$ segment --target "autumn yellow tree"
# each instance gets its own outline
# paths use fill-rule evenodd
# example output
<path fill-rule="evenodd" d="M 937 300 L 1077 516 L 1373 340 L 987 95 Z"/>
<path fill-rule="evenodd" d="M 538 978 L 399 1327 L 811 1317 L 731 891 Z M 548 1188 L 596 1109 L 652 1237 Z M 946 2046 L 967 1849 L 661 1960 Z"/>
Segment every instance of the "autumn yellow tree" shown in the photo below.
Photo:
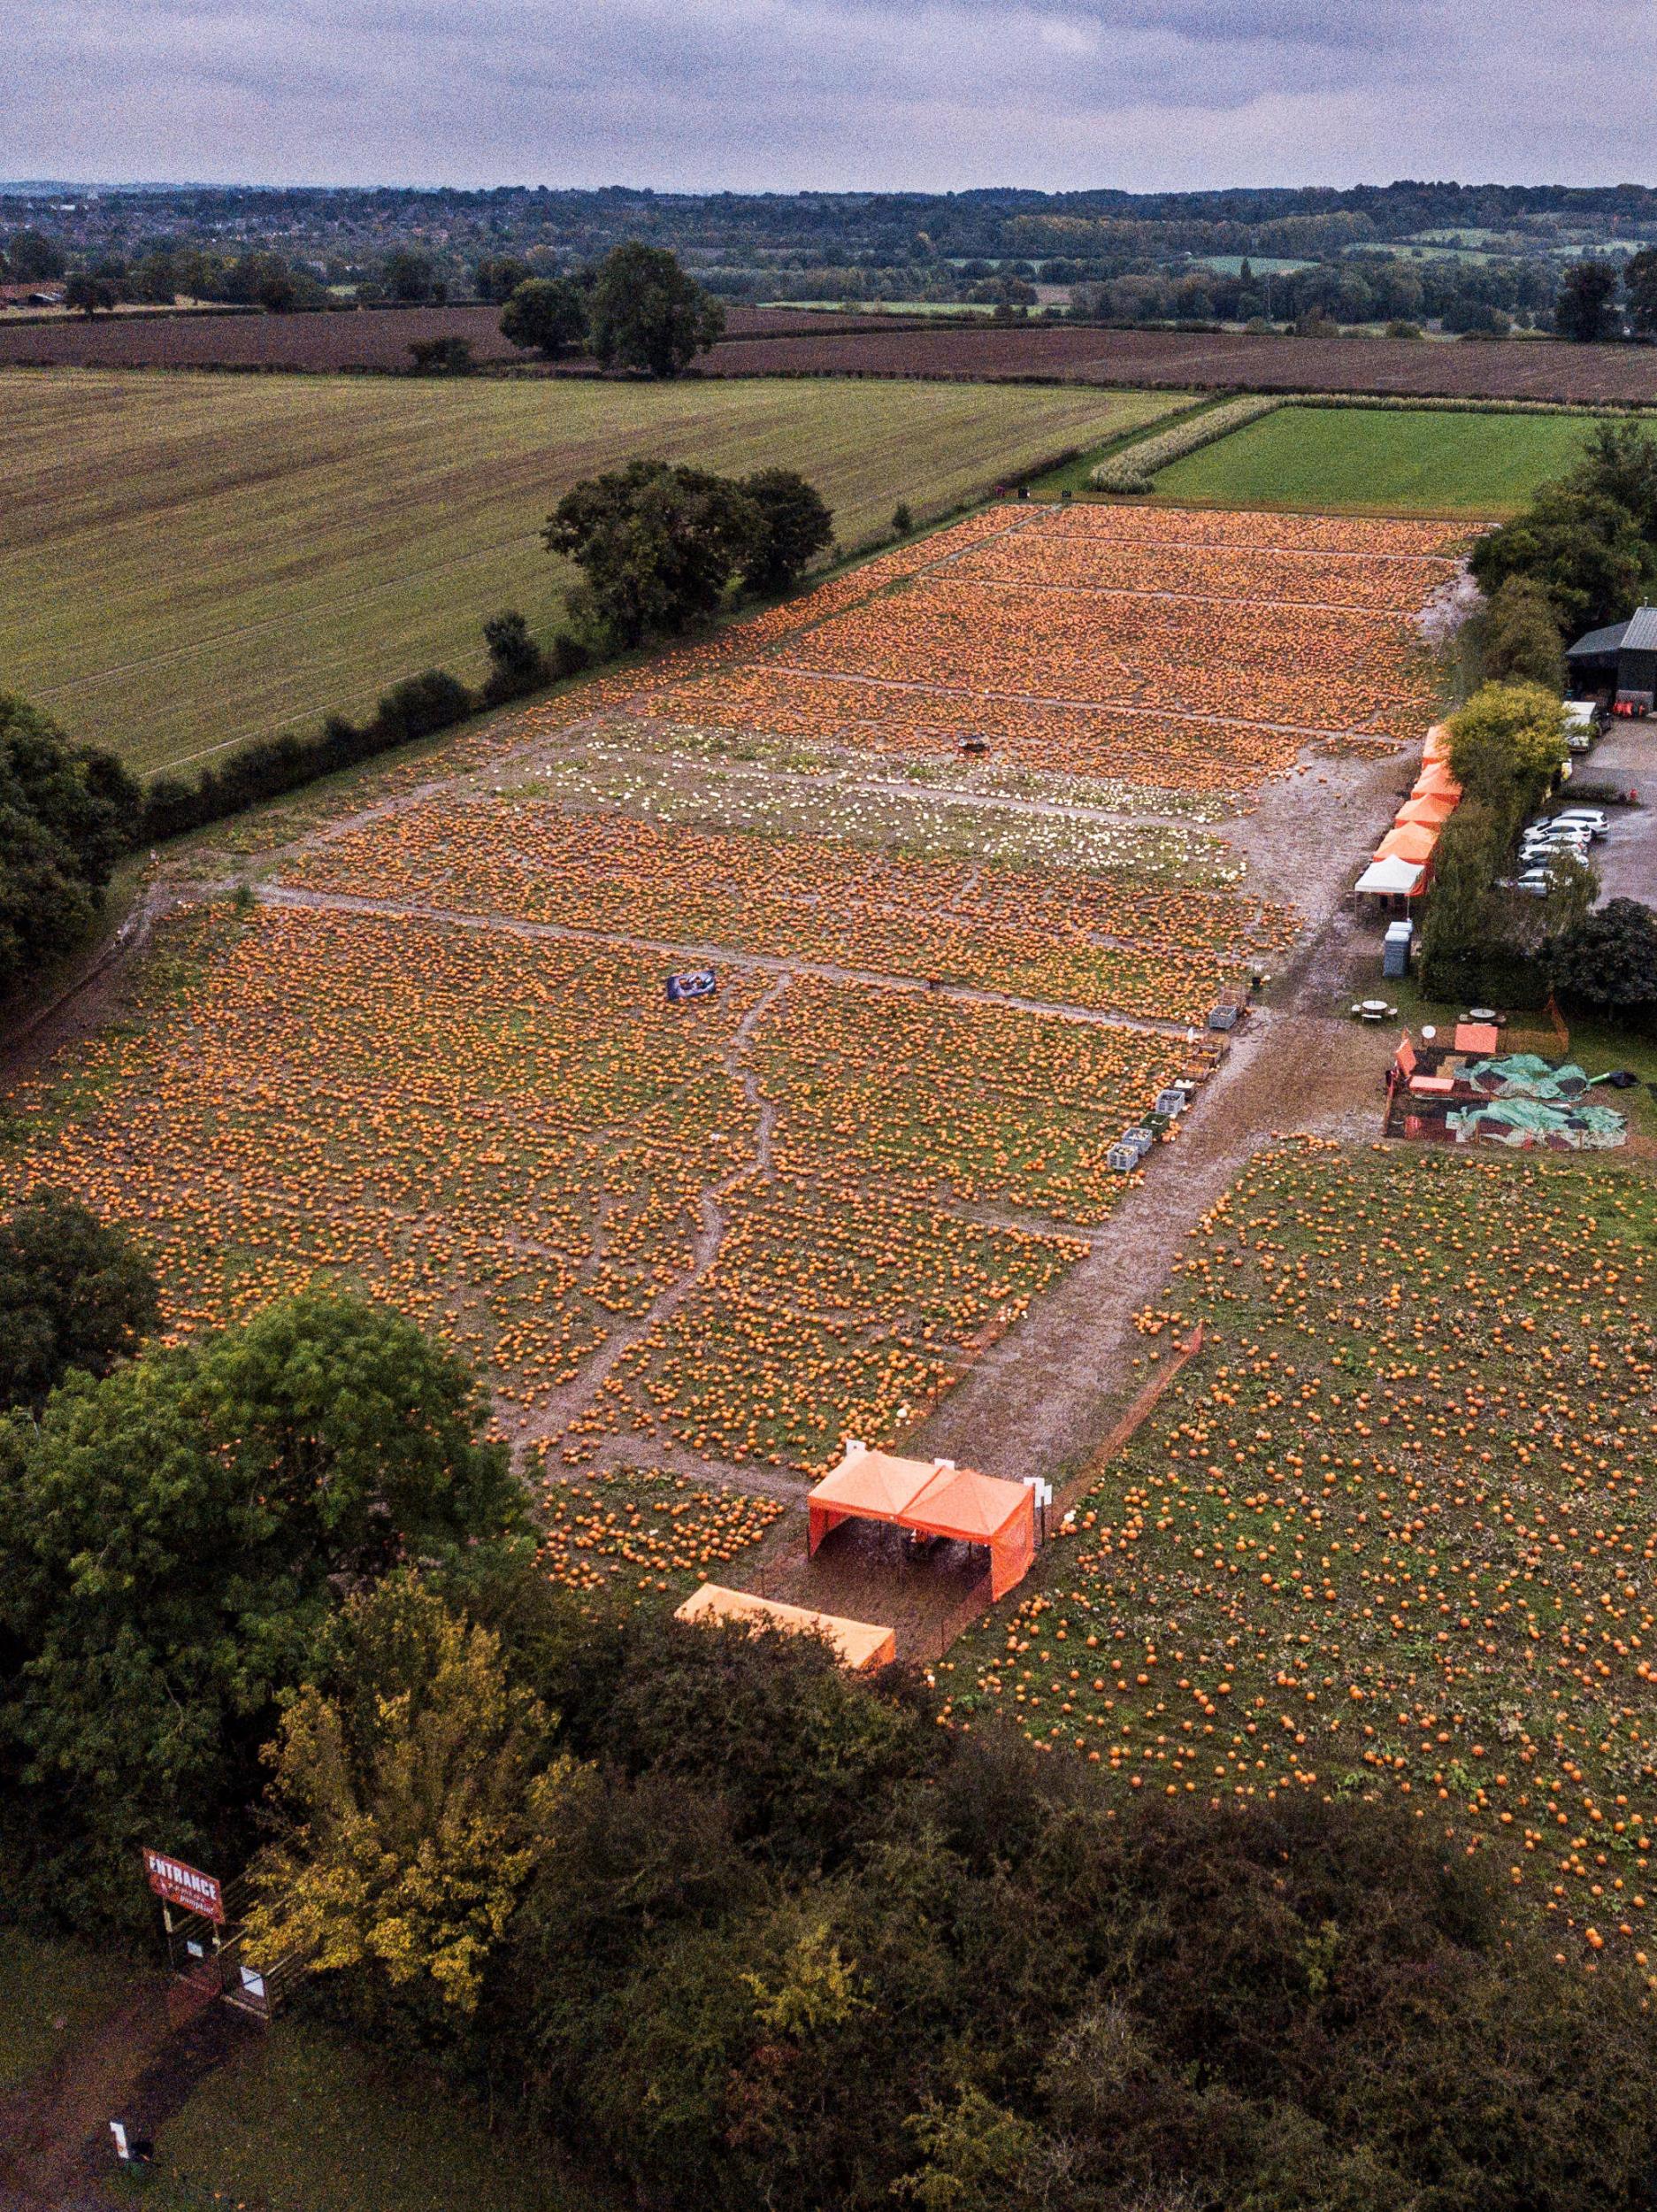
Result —
<path fill-rule="evenodd" d="M 248 1925 L 248 1955 L 269 1962 L 298 1952 L 317 1972 L 371 1966 L 393 1990 L 468 2014 L 476 2007 L 487 1963 L 527 1881 L 555 1843 L 559 1811 L 579 1778 L 575 1763 L 552 1752 L 553 1720 L 531 1692 L 509 1683 L 497 1637 L 454 1611 L 415 1575 L 397 1575 L 351 1601 L 343 1611 L 322 1679 L 296 1694 L 270 1752 L 279 1836 L 257 1869 L 257 1903 Z"/>

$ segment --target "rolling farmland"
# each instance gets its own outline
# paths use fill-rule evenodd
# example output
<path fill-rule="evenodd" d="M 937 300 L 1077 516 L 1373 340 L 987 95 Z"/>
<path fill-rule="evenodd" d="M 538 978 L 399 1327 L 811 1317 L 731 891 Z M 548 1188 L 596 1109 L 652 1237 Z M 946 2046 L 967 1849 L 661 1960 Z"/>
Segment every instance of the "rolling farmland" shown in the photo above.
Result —
<path fill-rule="evenodd" d="M 502 337 L 498 306 L 462 304 L 341 311 L 299 311 L 289 314 L 188 312 L 0 319 L 0 365 L 279 371 L 293 373 L 367 372 L 407 373 L 411 342 L 443 337 L 464 338 L 479 365 L 510 365 L 536 374 L 558 373 Z M 887 327 L 893 319 L 802 311 L 785 308 L 733 308 L 727 313 L 727 340 L 819 331 Z"/>
<path fill-rule="evenodd" d="M 1358 338 L 1299 338 L 1234 332 L 1116 330 L 1085 326 L 1031 324 L 1011 329 L 902 330 L 787 334 L 719 346 L 707 357 L 703 373 L 743 377 L 764 374 L 1036 380 L 1140 387 L 1526 399 L 1617 405 L 1657 405 L 1657 354 L 1646 347 L 1523 339 L 1497 343 Z"/>
<path fill-rule="evenodd" d="M 74 734 L 113 747 L 134 769 L 151 773 L 249 739 L 368 706 L 388 682 L 437 663 L 470 680 L 482 673 L 481 619 L 508 603 L 548 627 L 569 574 L 541 549 L 539 526 L 567 485 L 641 451 L 737 473 L 768 464 L 801 468 L 834 505 L 841 541 L 852 546 L 881 529 L 901 495 L 922 516 L 962 503 L 994 476 L 1155 417 L 1167 396 L 986 388 L 788 384 L 651 387 L 564 380 L 471 383 L 400 379 L 160 377 L 42 371 L 6 380 L 0 442 L 8 499 L 0 530 L 0 658 L 9 683 L 58 716 Z"/>

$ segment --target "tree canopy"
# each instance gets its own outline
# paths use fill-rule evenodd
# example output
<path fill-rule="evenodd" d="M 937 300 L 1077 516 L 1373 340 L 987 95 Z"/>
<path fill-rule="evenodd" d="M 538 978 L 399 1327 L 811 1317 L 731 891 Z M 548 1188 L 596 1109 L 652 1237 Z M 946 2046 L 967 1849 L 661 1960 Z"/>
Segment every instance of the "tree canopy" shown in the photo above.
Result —
<path fill-rule="evenodd" d="M 493 2085 L 660 2212 L 873 2212 L 899 2201 L 947 2212 L 1147 2212 L 1147 2208 L 1250 2205 L 1263 2212 L 1344 2212 L 1407 2204 L 1451 2212 L 1564 2212 L 1643 2202 L 1656 2106 L 1640 1980 L 1607 1955 L 1593 1977 L 1561 1972 L 1479 1863 L 1397 1808 L 1306 1792 L 1243 1801 L 1180 1797 L 1118 1811 L 1081 1762 L 1035 1752 L 981 1714 L 970 1732 L 938 1728 L 929 1688 L 899 1670 L 872 1686 L 845 1676 L 816 1641 L 582 1609 L 568 1594 L 508 1577 L 443 1620 L 433 1594 L 393 1585 L 340 1623 L 339 1658 L 296 1702 L 278 1756 L 280 1835 L 265 1880 L 326 1897 L 316 1939 L 342 1941 L 334 2003 L 385 2045 L 436 2047 L 461 2074 Z M 455 1847 L 473 1818 L 499 1842 L 481 1861 Z M 405 1867 L 426 1875 L 399 1908 Z"/>
<path fill-rule="evenodd" d="M 598 267 L 590 300 L 589 338 L 593 352 L 604 367 L 640 371 L 657 379 L 680 375 L 698 354 L 710 349 L 724 331 L 725 312 L 721 303 L 687 275 L 672 251 L 631 241 L 614 249 Z"/>
<path fill-rule="evenodd" d="M 671 635 L 714 615 L 738 576 L 753 591 L 772 593 L 790 587 L 813 556 L 832 542 L 833 515 L 815 488 L 794 472 L 771 468 L 739 480 L 662 462 L 636 459 L 624 468 L 578 484 L 565 495 L 542 531 L 548 549 L 567 556 L 583 570 L 585 582 L 568 596 L 572 615 L 623 648 Z"/>
<path fill-rule="evenodd" d="M 717 611 L 757 528 L 756 510 L 737 484 L 694 469 L 636 458 L 622 469 L 576 485 L 563 498 L 542 532 L 547 547 L 572 559 L 583 571 L 585 584 L 569 596 L 577 618 L 595 623 L 624 648 L 676 634 Z"/>
<path fill-rule="evenodd" d="M 1617 500 L 1569 480 L 1542 488 L 1528 510 L 1477 541 L 1469 559 L 1473 575 L 1489 596 L 1510 576 L 1528 577 L 1545 593 L 1555 619 L 1568 640 L 1626 616 L 1657 578 L 1657 548 L 1643 535 L 1636 516 Z"/>
<path fill-rule="evenodd" d="M 52 720 L 14 695 L 0 692 L 0 1001 L 36 982 L 46 966 L 77 948 L 96 923 L 111 872 L 132 833 L 139 803 L 138 789 L 113 757 L 92 748 L 71 743 Z"/>
<path fill-rule="evenodd" d="M 123 1228 L 102 1223 L 82 1205 L 59 1194 L 39 1190 L 0 1223 L 0 1408 L 40 1407 L 72 1368 L 98 1378 L 107 1373 L 119 1359 L 131 1356 L 158 1324 L 159 1301 L 153 1268 Z"/>
<path fill-rule="evenodd" d="M 773 468 L 753 472 L 741 480 L 740 488 L 756 512 L 741 561 L 746 585 L 756 593 L 771 594 L 785 590 L 796 582 L 809 561 L 832 543 L 832 512 L 813 486 L 795 472 Z"/>
<path fill-rule="evenodd" d="M 99 1380 L 72 1374 L 35 1421 L 13 1414 L 0 1437 L 0 1811 L 9 1850 L 59 1894 L 73 1891 L 88 1914 L 131 1910 L 131 1854 L 144 1839 L 182 1850 L 224 1838 L 244 1816 L 278 1697 L 303 1679 L 310 1654 L 341 1594 L 412 1557 L 466 1562 L 518 1529 L 522 1502 L 501 1448 L 480 1441 L 484 1410 L 474 1379 L 458 1359 L 398 1316 L 354 1299 L 310 1293 L 272 1306 L 248 1325 L 185 1349 L 150 1348 Z"/>
<path fill-rule="evenodd" d="M 515 346 L 537 352 L 552 361 L 581 346 L 587 331 L 587 293 L 575 278 L 526 278 L 509 294 L 499 324 L 502 334 Z"/>
<path fill-rule="evenodd" d="M 1563 691 L 1565 678 L 1564 643 L 1546 595 L 1540 585 L 1528 576 L 1514 572 L 1504 579 L 1490 602 L 1484 618 L 1481 656 L 1484 675 L 1492 680 L 1533 684 L 1557 696 Z"/>
<path fill-rule="evenodd" d="M 1558 695 L 1533 682 L 1490 682 L 1448 718 L 1449 763 L 1453 773 L 1469 795 L 1515 818 L 1534 805 L 1569 757 L 1563 713 Z"/>
<path fill-rule="evenodd" d="M 1610 261 L 1588 257 L 1571 265 L 1565 273 L 1554 306 L 1554 325 L 1561 336 L 1578 342 L 1595 342 L 1617 334 L 1616 296 L 1619 280 L 1617 270 Z"/>
<path fill-rule="evenodd" d="M 1657 1017 L 1657 913 L 1635 900 L 1615 897 L 1576 922 L 1550 949 L 1554 987 L 1569 999 L 1588 1006 L 1614 1010 L 1638 1020 Z"/>

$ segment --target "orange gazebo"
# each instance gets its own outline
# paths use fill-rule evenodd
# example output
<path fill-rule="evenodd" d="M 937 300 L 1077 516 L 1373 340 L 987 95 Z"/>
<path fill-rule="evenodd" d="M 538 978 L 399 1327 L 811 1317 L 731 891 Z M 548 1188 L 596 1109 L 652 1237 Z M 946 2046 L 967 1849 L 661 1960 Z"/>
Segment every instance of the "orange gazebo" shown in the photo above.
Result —
<path fill-rule="evenodd" d="M 1034 1493 L 1030 1486 L 986 1476 L 945 1461 L 903 1460 L 848 1440 L 842 1463 L 818 1484 L 809 1497 L 809 1548 L 813 1554 L 832 1528 L 852 1517 L 890 1523 L 913 1532 L 981 1546 L 989 1551 L 992 1596 L 998 1599 L 1019 1582 L 1033 1563 L 1035 1548 Z"/>

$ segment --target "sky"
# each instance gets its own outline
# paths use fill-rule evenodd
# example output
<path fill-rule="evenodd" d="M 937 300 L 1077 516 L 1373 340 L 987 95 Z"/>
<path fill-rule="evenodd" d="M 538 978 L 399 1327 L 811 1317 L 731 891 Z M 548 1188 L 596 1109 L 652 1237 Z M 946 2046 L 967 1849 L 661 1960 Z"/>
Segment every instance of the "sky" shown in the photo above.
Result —
<path fill-rule="evenodd" d="M 1237 184 L 1346 184 L 1400 177 L 1576 183 L 1657 180 L 1657 105 L 1647 95 L 1657 52 L 1657 9 L 1643 0 L 8 0 L 7 90 L 0 114 L 0 177 L 295 183 L 648 185 L 661 189 L 954 189 L 988 185 L 1173 190 Z"/>

